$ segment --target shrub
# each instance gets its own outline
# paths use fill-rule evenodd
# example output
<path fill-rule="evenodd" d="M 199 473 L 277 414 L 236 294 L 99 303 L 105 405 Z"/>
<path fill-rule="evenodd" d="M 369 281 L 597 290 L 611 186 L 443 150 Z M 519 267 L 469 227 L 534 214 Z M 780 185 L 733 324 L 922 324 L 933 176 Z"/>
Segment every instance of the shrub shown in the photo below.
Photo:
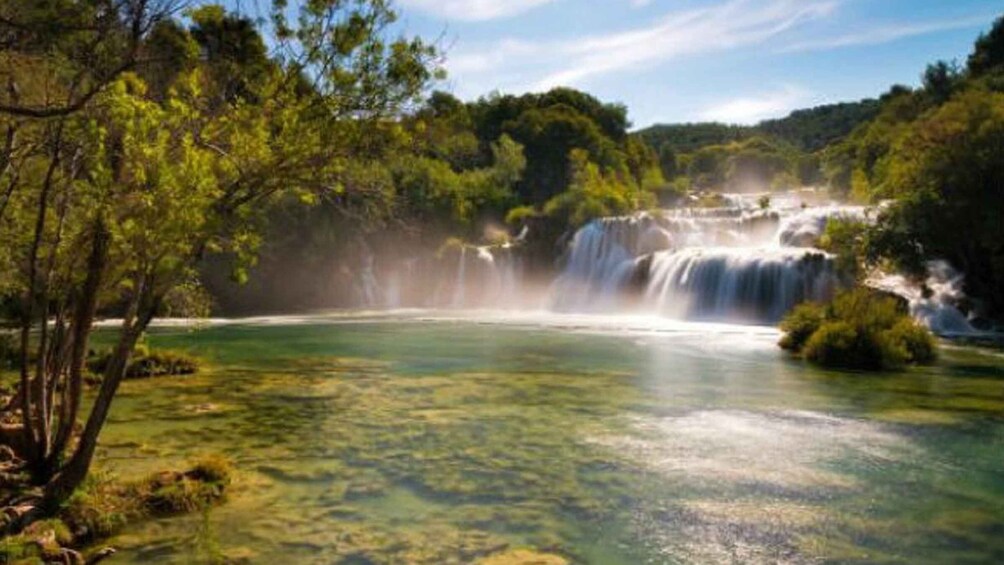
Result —
<path fill-rule="evenodd" d="M 808 340 L 822 324 L 826 317 L 826 310 L 824 306 L 817 303 L 808 302 L 796 306 L 781 323 L 781 330 L 786 333 L 778 344 L 784 349 L 797 352 L 802 350 Z"/>
<path fill-rule="evenodd" d="M 523 224 L 527 221 L 539 215 L 539 214 L 535 207 L 531 206 L 519 206 L 509 210 L 505 217 L 505 223 L 511 226 L 518 226 Z"/>
<path fill-rule="evenodd" d="M 928 330 L 911 319 L 901 304 L 894 299 L 863 288 L 840 293 L 831 303 L 825 306 L 808 303 L 797 306 L 782 322 L 781 328 L 785 333 L 778 345 L 800 355 L 811 362 L 825 366 L 874 370 L 897 367 L 910 363 L 924 364 L 935 361 L 936 351 L 934 339 Z"/>
<path fill-rule="evenodd" d="M 907 354 L 906 362 L 925 364 L 933 362 L 937 356 L 936 344 L 931 332 L 911 319 L 902 319 L 888 331 L 889 338 L 895 343 L 902 344 Z"/>

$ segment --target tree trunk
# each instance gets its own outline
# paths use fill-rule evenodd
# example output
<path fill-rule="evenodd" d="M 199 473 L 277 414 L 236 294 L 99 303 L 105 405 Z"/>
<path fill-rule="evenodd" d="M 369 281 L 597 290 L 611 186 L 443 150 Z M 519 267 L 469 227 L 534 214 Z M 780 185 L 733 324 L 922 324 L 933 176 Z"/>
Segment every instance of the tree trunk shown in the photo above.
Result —
<path fill-rule="evenodd" d="M 109 252 L 110 234 L 102 221 L 98 220 L 94 228 L 91 253 L 87 263 L 87 273 L 73 317 L 70 340 L 71 350 L 68 372 L 68 381 L 65 401 L 61 404 L 60 423 L 53 445 L 50 464 L 52 466 L 66 448 L 76 423 L 82 394 L 83 374 L 88 345 L 88 340 L 96 313 L 99 293 Z"/>
<path fill-rule="evenodd" d="M 160 305 L 160 296 L 155 299 L 149 296 L 149 291 L 142 281 L 124 322 L 119 341 L 106 370 L 100 389 L 74 453 L 70 460 L 59 473 L 45 488 L 45 505 L 53 508 L 67 499 L 86 477 L 93 459 L 99 434 L 105 423 L 117 390 L 124 377 L 130 356 L 139 337 L 148 326 Z"/>

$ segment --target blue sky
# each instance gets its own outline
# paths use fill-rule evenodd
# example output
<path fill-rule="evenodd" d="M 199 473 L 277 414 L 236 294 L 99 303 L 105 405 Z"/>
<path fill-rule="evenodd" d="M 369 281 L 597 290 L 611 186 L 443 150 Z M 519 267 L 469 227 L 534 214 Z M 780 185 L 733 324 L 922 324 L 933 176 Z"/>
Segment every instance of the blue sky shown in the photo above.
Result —
<path fill-rule="evenodd" d="M 989 29 L 994 17 L 1004 12 L 1000 0 L 396 0 L 405 32 L 442 40 L 449 78 L 439 87 L 467 100 L 494 91 L 517 94 L 562 85 L 587 90 L 605 101 L 625 102 L 636 128 L 658 123 L 715 120 L 742 124 L 785 115 L 793 109 L 878 95 L 895 83 L 915 85 L 927 63 L 940 59 L 964 61 L 978 33 Z"/>

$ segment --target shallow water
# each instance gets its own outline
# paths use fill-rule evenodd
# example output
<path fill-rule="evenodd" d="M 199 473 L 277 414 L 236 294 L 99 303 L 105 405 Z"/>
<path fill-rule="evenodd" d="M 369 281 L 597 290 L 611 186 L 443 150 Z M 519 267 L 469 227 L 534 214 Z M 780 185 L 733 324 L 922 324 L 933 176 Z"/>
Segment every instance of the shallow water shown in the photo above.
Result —
<path fill-rule="evenodd" d="M 774 330 L 739 326 L 663 325 L 646 320 L 580 317 L 463 317 L 414 313 L 395 316 L 317 317 L 218 324 L 196 331 L 181 327 L 155 329 L 150 341 L 156 346 L 187 350 L 206 359 L 208 367 L 197 376 L 125 383 L 117 400 L 98 455 L 103 469 L 125 477 L 139 476 L 211 451 L 233 458 L 240 471 L 227 503 L 204 514 L 135 524 L 111 543 L 122 548 L 118 563 L 199 563 L 227 558 L 255 563 L 468 563 L 512 547 L 524 547 L 561 555 L 573 563 L 859 562 L 922 563 L 1004 562 L 1004 358 L 992 351 L 949 347 L 936 367 L 879 375 L 820 371 L 788 358 L 776 348 Z"/>

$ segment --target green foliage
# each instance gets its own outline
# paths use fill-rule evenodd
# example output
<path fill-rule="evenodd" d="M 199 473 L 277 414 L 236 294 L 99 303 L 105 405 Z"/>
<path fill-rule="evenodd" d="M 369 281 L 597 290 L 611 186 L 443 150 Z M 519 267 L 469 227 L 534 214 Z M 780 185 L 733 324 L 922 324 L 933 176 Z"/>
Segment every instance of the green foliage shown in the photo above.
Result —
<path fill-rule="evenodd" d="M 659 165 L 662 173 L 665 179 L 670 180 L 675 178 L 679 172 L 679 168 L 676 151 L 671 143 L 662 143 L 659 147 Z"/>
<path fill-rule="evenodd" d="M 820 304 L 807 302 L 798 305 L 781 321 L 780 328 L 784 334 L 779 344 L 783 349 L 795 352 L 801 351 L 810 337 L 816 332 L 826 319 L 826 308 Z"/>
<path fill-rule="evenodd" d="M 134 486 L 132 495 L 136 497 L 145 511 L 150 515 L 159 516 L 193 512 L 207 507 L 223 498 L 232 474 L 232 469 L 224 459 L 214 459 L 200 463 L 190 471 L 183 473 L 167 472 L 156 474 Z"/>
<path fill-rule="evenodd" d="M 912 320 L 908 319 L 902 319 L 889 330 L 887 335 L 890 344 L 901 349 L 903 353 L 903 363 L 927 364 L 933 363 L 937 357 L 936 343 L 930 332 Z"/>
<path fill-rule="evenodd" d="M 669 181 L 681 173 L 686 174 L 695 187 L 732 190 L 782 188 L 798 185 L 814 185 L 823 180 L 823 164 L 815 153 L 845 137 L 857 127 L 869 121 L 878 113 L 881 106 L 879 101 L 870 99 L 854 103 L 842 103 L 795 111 L 786 118 L 765 121 L 750 127 L 711 123 L 651 126 L 637 134 L 651 146 L 658 148 L 663 175 Z M 838 175 L 831 161 L 829 177 Z"/>
<path fill-rule="evenodd" d="M 833 218 L 828 221 L 824 232 L 817 244 L 819 248 L 835 255 L 837 269 L 841 274 L 857 280 L 864 274 L 864 265 L 867 260 L 868 233 L 869 227 L 867 223 L 861 220 L 846 218 Z"/>
<path fill-rule="evenodd" d="M 561 219 L 569 225 L 576 227 L 598 217 L 624 214 L 654 205 L 654 196 L 634 186 L 630 179 L 622 179 L 608 173 L 604 173 L 596 164 L 590 162 L 588 154 L 583 150 L 573 150 L 569 156 L 571 184 L 568 190 L 554 197 L 545 204 L 543 210 L 545 215 Z"/>
<path fill-rule="evenodd" d="M 234 468 L 232 462 L 226 458 L 218 454 L 210 454 L 201 457 L 193 462 L 193 466 L 189 474 L 193 479 L 204 482 L 222 485 L 230 485 L 234 472 Z"/>
<path fill-rule="evenodd" d="M 61 517 L 78 535 L 81 542 L 109 537 L 120 530 L 139 514 L 139 504 L 131 497 L 127 496 L 127 489 L 106 474 L 94 473 L 72 495 L 64 504 L 59 513 Z"/>
<path fill-rule="evenodd" d="M 0 332 L 0 370 L 8 370 L 16 368 L 20 361 L 18 342 L 14 333 Z"/>
<path fill-rule="evenodd" d="M 936 355 L 935 342 L 929 331 L 910 318 L 896 300 L 879 294 L 869 289 L 859 288 L 838 294 L 829 305 L 805 304 L 796 307 L 780 324 L 784 335 L 779 343 L 782 348 L 801 355 L 809 361 L 824 366 L 872 370 L 889 369 L 912 363 L 923 364 L 934 362 Z"/>
<path fill-rule="evenodd" d="M 0 539 L 0 563 L 8 563 L 22 565 L 62 562 L 60 547 L 73 541 L 69 528 L 60 519 L 47 519 L 33 522 L 20 532 Z"/>
<path fill-rule="evenodd" d="M 1004 316 L 1004 222 L 999 221 L 1004 215 L 1004 162 L 1000 157 L 1000 148 L 1004 146 L 1004 94 L 973 87 L 961 92 L 943 105 L 910 124 L 893 144 L 878 194 L 895 197 L 897 201 L 883 210 L 870 240 L 869 251 L 874 256 L 891 258 L 908 271 L 922 272 L 924 261 L 935 258 L 946 259 L 965 273 L 968 293 L 985 301 L 989 314 L 994 317 Z"/>
<path fill-rule="evenodd" d="M 651 146 L 659 148 L 660 152 L 671 150 L 678 154 L 685 153 L 691 153 L 703 147 L 711 145 L 722 145 L 742 140 L 750 135 L 750 128 L 740 126 L 717 123 L 692 123 L 690 124 L 655 125 L 640 131 L 638 135 Z"/>
<path fill-rule="evenodd" d="M 505 218 L 505 223 L 512 226 L 520 225 L 526 222 L 526 221 L 539 215 L 538 210 L 532 206 L 517 206 L 508 211 Z"/>
<path fill-rule="evenodd" d="M 199 284 L 206 258 L 225 257 L 237 281 L 246 281 L 266 237 L 266 223 L 275 209 L 292 201 L 371 218 L 388 207 L 387 175 L 368 167 L 401 146 L 403 115 L 439 73 L 436 50 L 419 39 L 390 34 L 396 15 L 385 1 L 272 3 L 267 39 L 256 22 L 216 5 L 202 5 L 188 12 L 189 28 L 174 16 L 175 2 L 29 2 L 18 0 L 3 9 L 4 53 L 0 66 L 7 87 L 0 96 L 0 127 L 6 141 L 0 149 L 0 242 L 0 302 L 21 305 L 23 336 L 53 320 L 53 332 L 37 332 L 40 362 L 21 380 L 28 425 L 28 467 L 53 503 L 63 500 L 85 475 L 122 373 L 109 370 L 100 395 L 81 414 L 77 344 L 85 343 L 97 312 L 113 312 L 124 317 L 115 351 L 126 353 L 154 316 L 172 312 L 206 313 L 208 301 Z M 489 147 L 495 166 L 461 177 L 479 201 L 504 201 L 523 167 L 518 146 L 504 139 Z M 140 354 L 127 369 L 132 376 L 194 371 L 193 361 L 175 354 Z M 460 190 L 451 179 L 439 184 L 440 168 L 429 167 L 440 193 Z M 469 214 L 468 207 L 456 205 L 459 215 Z M 90 418 L 81 433 L 78 418 Z M 99 360 L 113 369 L 122 365 Z"/>
<path fill-rule="evenodd" d="M 859 340 L 859 335 L 856 329 L 848 323 L 840 321 L 825 322 L 810 336 L 802 350 L 802 354 L 810 361 L 823 366 L 876 369 L 880 367 L 881 352 L 875 346 L 875 342 L 871 340 Z"/>
<path fill-rule="evenodd" d="M 980 76 L 1004 67 L 1004 15 L 996 19 L 990 31 L 980 35 L 975 44 L 974 49 L 967 62 L 967 69 L 972 76 Z"/>
<path fill-rule="evenodd" d="M 872 119 L 879 112 L 879 101 L 872 99 L 866 99 L 856 102 L 831 104 L 803 110 L 796 110 L 785 118 L 763 121 L 755 127 L 758 132 L 784 141 L 800 149 L 811 152 L 817 151 L 846 136 L 859 125 Z"/>

